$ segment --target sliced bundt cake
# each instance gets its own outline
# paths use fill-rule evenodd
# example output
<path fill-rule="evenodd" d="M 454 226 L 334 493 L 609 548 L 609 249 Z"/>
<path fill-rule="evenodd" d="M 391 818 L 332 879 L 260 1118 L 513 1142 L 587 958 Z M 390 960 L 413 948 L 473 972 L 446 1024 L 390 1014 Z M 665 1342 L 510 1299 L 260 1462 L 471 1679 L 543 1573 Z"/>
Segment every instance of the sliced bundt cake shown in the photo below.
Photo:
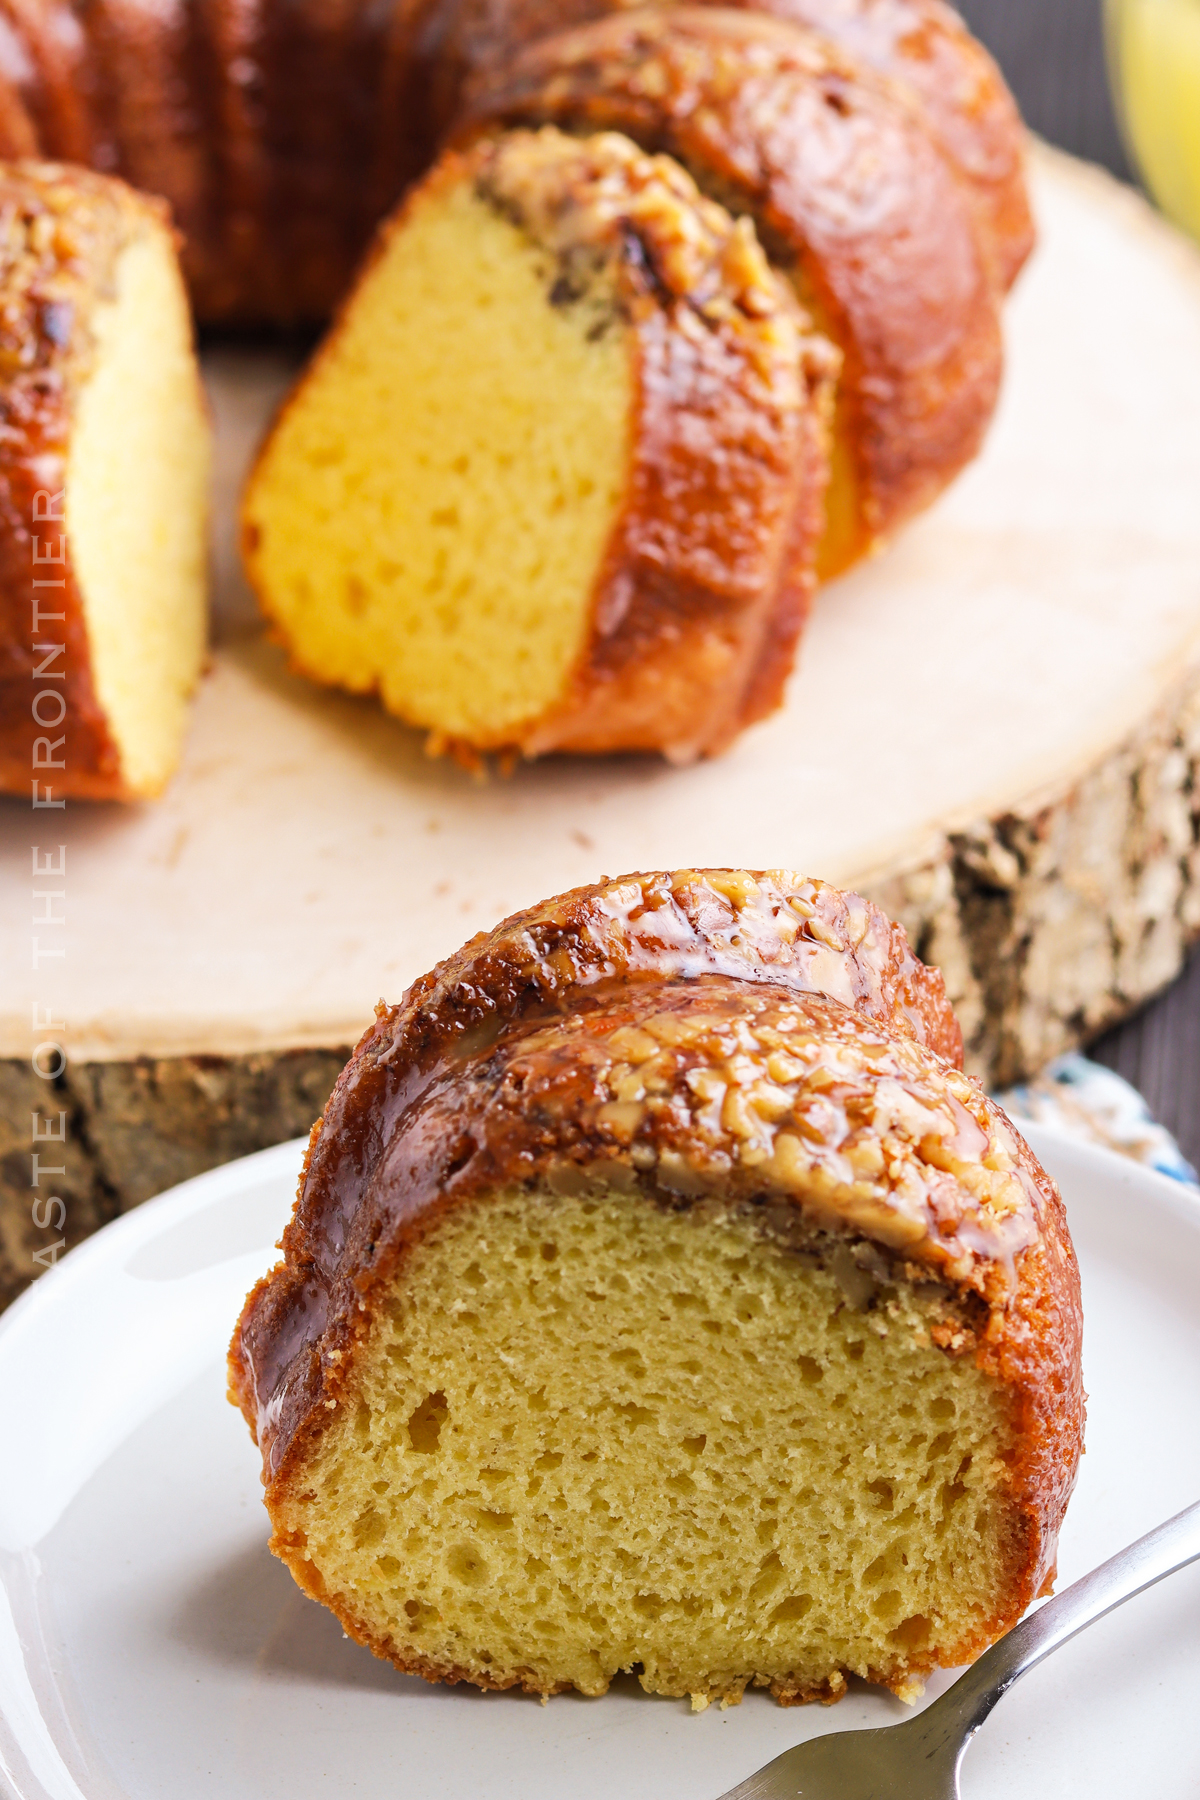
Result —
<path fill-rule="evenodd" d="M 821 518 L 833 352 L 810 332 L 785 283 L 772 273 L 749 226 L 702 198 L 683 171 L 612 134 L 577 141 L 551 129 L 502 135 L 440 162 L 384 232 L 337 325 L 276 424 L 248 485 L 242 517 L 249 578 L 296 664 L 318 679 L 380 694 L 388 709 L 445 742 L 475 749 L 661 749 L 680 761 L 723 746 L 748 719 L 775 704 L 810 593 Z"/>
<path fill-rule="evenodd" d="M 621 1669 L 655 1693 L 736 1700 L 752 1682 L 786 1701 L 840 1698 L 852 1673 L 911 1696 L 929 1670 L 970 1660 L 1046 1588 L 1082 1442 L 1078 1276 L 1058 1192 L 1013 1128 L 958 1066 L 962 1044 L 939 977 L 915 961 L 901 933 L 866 901 L 793 876 L 686 871 L 603 883 L 509 920 L 417 983 L 397 1008 L 380 1009 L 314 1130 L 283 1262 L 250 1294 L 230 1351 L 231 1392 L 258 1438 L 275 1552 L 362 1644 L 427 1679 L 601 1694 Z"/>
<path fill-rule="evenodd" d="M 817 31 L 848 58 L 887 77 L 920 112 L 926 128 L 964 186 L 988 264 L 999 287 L 1009 288 L 1031 250 L 1034 234 L 1025 180 L 1025 134 L 1017 108 L 994 61 L 946 0 L 757 0 L 734 8 L 763 14 Z M 437 134 L 452 130 L 465 94 L 485 81 L 504 81 L 518 54 L 537 40 L 610 15 L 641 10 L 629 0 L 439 0 L 422 18 L 413 43 L 424 99 L 421 111 Z M 669 10 L 665 0 L 658 0 L 657 11 Z M 713 0 L 726 11 L 731 0 Z"/>
<path fill-rule="evenodd" d="M 346 290 L 375 225 L 434 156 L 440 139 L 457 115 L 463 84 L 480 70 L 502 68 L 534 38 L 623 9 L 619 0 L 247 0 L 0 0 L 0 155 L 87 163 L 165 196 L 183 233 L 186 274 L 202 318 L 266 322 L 323 319 Z M 1000 280 L 1010 280 L 1030 246 L 1019 118 L 995 66 L 944 0 L 767 0 L 758 9 L 823 31 L 857 61 L 901 80 L 968 189 Z"/>
<path fill-rule="evenodd" d="M 976 453 L 995 406 L 1002 362 L 997 294 L 966 188 L 899 87 L 850 58 L 830 38 L 754 12 L 680 7 L 626 12 L 535 42 L 470 92 L 456 129 L 463 139 L 479 127 L 550 122 L 573 131 L 616 130 L 686 166 L 701 189 L 740 215 L 749 215 L 773 264 L 790 278 L 807 310 L 842 351 L 827 528 L 820 555 L 821 576 L 837 574 L 928 503 Z"/>
<path fill-rule="evenodd" d="M 483 751 L 659 749 L 680 760 L 718 749 L 779 703 L 811 585 L 818 490 L 826 494 L 814 569 L 821 580 L 845 570 L 936 496 L 981 444 L 1001 372 L 997 305 L 1032 244 L 1019 118 L 994 65 L 943 0 L 762 0 L 762 6 L 629 6 L 614 0 L 89 0 L 0 0 L 0 155 L 53 157 L 116 172 L 168 199 L 181 230 L 188 286 L 205 322 L 322 323 L 347 292 L 377 223 L 407 191 L 328 354 L 276 435 L 251 497 L 247 535 L 251 577 L 301 669 L 359 691 L 378 689 L 387 705 L 472 761 Z M 358 407 L 380 452 L 336 513 L 369 524 L 382 544 L 307 556 L 337 494 L 336 455 L 306 492 L 314 508 L 263 507 L 301 420 L 334 419 L 336 396 L 383 290 L 412 277 L 457 182 L 488 183 L 451 160 L 411 190 L 449 140 L 468 155 L 480 134 L 553 124 L 581 136 L 622 131 L 652 158 L 668 154 L 726 216 L 705 212 L 688 255 L 724 268 L 716 288 L 678 289 L 666 244 L 685 192 L 660 160 L 656 177 L 673 198 L 652 229 L 646 190 L 633 205 L 638 228 L 616 243 L 613 180 L 591 289 L 620 295 L 625 400 L 614 343 L 566 346 L 586 311 L 552 283 L 561 330 L 520 328 L 488 372 L 503 428 L 486 454 L 473 436 L 477 404 L 452 416 L 425 379 L 410 384 L 403 332 L 382 333 Z M 766 313 L 754 313 L 771 279 L 723 252 L 737 221 L 792 285 L 811 324 L 842 353 L 831 430 L 824 431 L 831 369 L 777 290 Z M 506 225 L 553 260 L 590 209 L 573 201 L 549 230 L 530 228 L 507 153 L 496 162 L 492 252 Z M 421 327 L 446 387 L 480 316 L 457 291 Z M 566 420 L 576 374 L 574 442 L 590 436 L 595 468 L 558 467 L 548 419 Z M 625 475 L 617 475 L 618 416 L 628 420 Z M 499 483 L 466 478 L 490 459 Z M 705 354 L 684 319 L 704 320 Z M 781 376 L 789 328 L 798 354 Z M 475 448 L 444 454 L 456 432 Z M 652 345 L 655 309 L 670 329 Z M 393 401 L 414 404 L 411 432 Z M 404 493 L 384 494 L 393 467 Z"/>

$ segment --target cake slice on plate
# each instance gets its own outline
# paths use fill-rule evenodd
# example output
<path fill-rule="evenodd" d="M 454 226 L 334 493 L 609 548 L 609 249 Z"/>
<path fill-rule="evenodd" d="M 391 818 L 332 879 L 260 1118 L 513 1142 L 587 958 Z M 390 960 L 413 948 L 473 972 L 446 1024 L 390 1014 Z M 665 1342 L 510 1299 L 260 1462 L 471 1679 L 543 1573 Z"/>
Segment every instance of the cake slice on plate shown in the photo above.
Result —
<path fill-rule="evenodd" d="M 480 936 L 376 1016 L 315 1127 L 282 1262 L 250 1295 L 230 1349 L 231 1392 L 258 1438 L 275 1552 L 361 1643 L 428 1680 L 601 1694 L 618 1671 L 636 1669 L 649 1692 L 734 1701 L 753 1683 L 788 1701 L 840 1698 L 853 1674 L 911 1696 L 931 1670 L 968 1661 L 1009 1627 L 1053 1577 L 1057 1535 L 1082 1449 L 1079 1279 L 1058 1191 L 1011 1125 L 960 1067 L 961 1040 L 939 975 L 916 962 L 901 932 L 864 900 L 791 875 L 717 870 L 634 877 L 574 891 Z"/>

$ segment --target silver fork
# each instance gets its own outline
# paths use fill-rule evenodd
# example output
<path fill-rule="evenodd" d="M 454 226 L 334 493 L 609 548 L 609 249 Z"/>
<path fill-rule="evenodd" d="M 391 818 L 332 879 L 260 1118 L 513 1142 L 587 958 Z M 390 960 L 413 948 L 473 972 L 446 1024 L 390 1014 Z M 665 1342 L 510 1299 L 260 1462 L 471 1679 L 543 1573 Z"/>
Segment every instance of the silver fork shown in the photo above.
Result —
<path fill-rule="evenodd" d="M 787 1750 L 719 1800 L 959 1800 L 959 1772 L 966 1747 L 998 1701 L 1025 1673 L 1090 1624 L 1155 1583 L 1200 1558 L 1200 1506 L 1198 1502 L 1126 1548 L 1032 1613 L 989 1649 L 950 1689 L 919 1715 L 897 1726 L 824 1735 Z"/>

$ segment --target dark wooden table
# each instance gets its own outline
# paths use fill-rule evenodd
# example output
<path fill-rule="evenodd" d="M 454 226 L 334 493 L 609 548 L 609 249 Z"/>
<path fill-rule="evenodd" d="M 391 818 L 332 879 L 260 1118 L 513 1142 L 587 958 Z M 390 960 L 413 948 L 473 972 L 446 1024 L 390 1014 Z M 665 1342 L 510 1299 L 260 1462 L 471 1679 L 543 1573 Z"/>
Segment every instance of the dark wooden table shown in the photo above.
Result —
<path fill-rule="evenodd" d="M 1125 180 L 1131 178 L 1108 91 L 1103 49 L 1102 0 L 959 0 L 959 9 L 1000 63 L 1033 130 L 1077 154 L 1102 163 Z M 1176 983 L 1132 1020 L 1101 1038 L 1091 1053 L 1140 1088 L 1155 1116 L 1174 1133 L 1189 1159 L 1200 1168 L 1200 948 Z"/>
<path fill-rule="evenodd" d="M 1001 65 L 1032 130 L 1078 155 L 1101 163 L 1124 179 L 1132 179 L 1110 99 L 1105 66 L 1101 0 L 957 0 L 958 9 Z"/>
<path fill-rule="evenodd" d="M 1192 1164 L 1200 1169 L 1200 949 L 1194 950 L 1184 973 L 1165 993 L 1127 1023 L 1103 1036 L 1090 1052 L 1141 1090 L 1155 1116 L 1173 1132 Z"/>

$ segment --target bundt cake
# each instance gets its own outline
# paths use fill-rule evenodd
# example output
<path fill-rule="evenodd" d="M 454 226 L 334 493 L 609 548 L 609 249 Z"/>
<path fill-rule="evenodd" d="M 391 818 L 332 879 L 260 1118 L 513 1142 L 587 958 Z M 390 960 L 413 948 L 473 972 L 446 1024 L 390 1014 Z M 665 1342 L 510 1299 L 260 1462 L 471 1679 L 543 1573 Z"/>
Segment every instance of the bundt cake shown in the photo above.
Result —
<path fill-rule="evenodd" d="M 775 704 L 811 590 L 813 548 L 820 531 L 831 362 L 746 227 L 701 197 L 681 169 L 612 134 L 579 140 L 549 130 L 512 133 L 441 161 L 382 235 L 368 268 L 311 371 L 290 399 L 249 482 L 244 507 L 248 575 L 299 666 L 320 679 L 380 694 L 399 716 L 478 749 L 662 748 L 680 760 L 724 745 L 745 721 Z"/>
<path fill-rule="evenodd" d="M 764 0 L 762 7 L 626 6 L 619 0 L 60 0 L 0 0 L 0 152 L 71 157 L 165 194 L 183 233 L 187 275 L 200 319 L 249 323 L 323 320 L 344 296 L 374 225 L 407 188 L 413 199 L 391 223 L 337 334 L 268 447 L 248 496 L 246 537 L 251 578 L 299 667 L 360 692 L 378 688 L 389 707 L 459 753 L 658 749 L 679 760 L 716 750 L 779 703 L 811 585 L 843 571 L 933 498 L 976 451 L 996 402 L 1001 366 L 998 302 L 1031 247 L 1019 120 L 994 66 L 942 0 Z M 676 424 L 697 436 L 670 471 L 642 434 L 668 403 L 630 329 L 586 350 L 588 368 L 625 366 L 609 384 L 593 461 L 610 469 L 584 496 L 559 482 L 557 465 L 512 467 L 471 522 L 461 509 L 470 481 L 442 453 L 452 438 L 472 439 L 498 371 L 462 370 L 463 407 L 432 450 L 421 438 L 449 398 L 421 385 L 422 413 L 406 369 L 385 362 L 411 354 L 402 330 L 377 341 L 368 382 L 373 445 L 390 395 L 389 445 L 357 487 L 364 502 L 333 516 L 347 433 L 338 385 L 356 358 L 361 390 L 365 326 L 395 270 L 419 258 L 435 207 L 470 178 L 456 155 L 507 130 L 551 126 L 585 138 L 620 132 L 649 156 L 670 156 L 767 256 L 800 298 L 792 400 L 770 399 L 793 419 L 791 455 L 775 425 L 759 471 L 760 399 L 738 392 L 749 436 L 735 451 L 729 362 L 709 392 L 694 386 Z M 530 444 L 588 416 L 604 380 L 573 396 L 545 385 Z M 463 308 L 460 294 L 427 323 L 445 349 Z M 564 338 L 578 306 L 535 326 L 530 341 Z M 829 421 L 829 370 L 813 332 L 823 333 L 842 359 Z M 508 386 L 532 404 L 533 368 L 509 371 Z M 348 522 L 380 524 L 383 530 L 351 547 Z M 496 503 L 504 526 L 488 546 L 479 533 Z M 487 452 L 494 464 L 515 453 L 502 430 Z M 698 462 L 730 452 L 705 489 Z M 695 291 L 685 309 L 712 322 L 707 296 Z M 615 450 L 623 390 L 628 454 Z M 814 537 L 811 515 L 824 488 L 824 525 Z M 524 527 L 519 554 L 495 554 Z M 663 313 L 684 300 L 668 282 Z M 572 518 L 537 512 L 547 498 Z"/>
<path fill-rule="evenodd" d="M 534 38 L 620 10 L 620 0 L 88 0 L 0 0 L 0 156 L 49 158 L 88 164 L 166 196 L 185 239 L 184 263 L 201 318 L 265 323 L 324 319 L 345 291 L 376 223 L 431 160 L 439 138 L 456 116 L 463 83 L 481 70 L 499 67 Z M 901 81 L 966 184 L 995 248 L 997 278 L 1008 282 L 1030 247 L 1019 119 L 995 67 L 943 0 L 755 0 L 755 9 L 815 27 L 860 62 Z"/>
<path fill-rule="evenodd" d="M 461 753 L 661 749 L 678 761 L 723 748 L 740 728 L 780 703 L 810 585 L 845 570 L 934 497 L 977 450 L 997 397 L 1002 359 L 998 297 L 1029 245 L 1020 174 L 979 150 L 980 181 L 969 179 L 930 126 L 928 105 L 881 67 L 904 61 L 875 9 L 849 8 L 876 35 L 868 63 L 793 18 L 711 7 L 606 10 L 609 15 L 547 35 L 543 0 L 462 0 L 427 17 L 416 55 L 432 69 L 425 137 L 448 132 L 465 152 L 484 135 L 484 158 L 509 157 L 504 131 L 553 125 L 579 137 L 616 132 L 687 170 L 707 198 L 753 226 L 756 239 L 841 359 L 825 476 L 813 477 L 813 431 L 803 435 L 794 486 L 809 497 L 825 486 L 824 528 L 797 534 L 767 658 L 748 676 L 750 641 L 698 587 L 663 610 L 661 591 L 676 575 L 660 538 L 633 557 L 616 503 L 588 508 L 597 533 L 569 582 L 544 542 L 585 521 L 550 517 L 546 504 L 565 509 L 553 460 L 531 481 L 536 452 L 517 450 L 510 481 L 518 500 L 463 513 L 463 493 L 476 491 L 479 416 L 493 404 L 496 369 L 461 359 L 463 293 L 444 305 L 427 280 L 430 305 L 406 335 L 376 328 L 381 292 L 418 250 L 432 198 L 469 178 L 448 152 L 391 225 L 331 342 L 278 425 L 246 493 L 247 573 L 299 668 L 357 691 L 379 690 L 387 707 Z M 556 433 L 565 406 L 586 417 L 586 389 L 547 381 L 521 365 L 529 342 L 554 331 L 547 281 L 521 320 L 491 333 L 496 360 L 540 411 L 539 430 Z M 654 490 L 696 513 L 711 548 L 722 499 L 649 479 Z M 648 425 L 629 400 L 631 469 L 637 470 Z M 982 141 L 1014 145 L 978 91 L 963 80 L 990 122 Z M 940 13 L 928 36 L 940 46 L 970 44 Z M 435 427 L 423 383 L 410 376 L 433 365 L 440 388 Z M 804 334 L 798 390 L 812 391 L 812 333 Z M 453 451 L 441 423 L 452 417 L 476 449 Z M 717 434 L 727 445 L 738 428 L 731 412 Z M 706 403 L 714 418 L 728 402 L 717 388 Z M 495 553 L 516 532 L 522 554 Z M 515 454 L 501 432 L 492 456 Z M 459 243 L 445 264 L 471 260 Z"/>
<path fill-rule="evenodd" d="M 753 217 L 761 243 L 843 355 L 827 536 L 821 550 L 821 574 L 834 575 L 931 500 L 976 452 L 995 405 L 1002 362 L 996 295 L 965 190 L 914 111 L 895 87 L 849 60 L 827 37 L 760 14 L 699 8 L 628 12 L 536 43 L 469 102 L 457 130 L 551 121 L 572 130 L 614 129 L 677 159 L 735 214 Z"/>
<path fill-rule="evenodd" d="M 989 268 L 998 287 L 1008 289 L 1031 251 L 1034 236 L 1024 176 L 1024 133 L 1014 102 L 990 56 L 944 0 L 744 0 L 747 9 L 814 30 L 846 57 L 889 78 L 920 113 L 927 128 L 964 186 Z M 453 129 L 467 92 L 494 81 L 505 82 L 516 54 L 540 38 L 635 8 L 636 0 L 439 0 L 422 19 L 415 62 L 423 77 L 416 103 L 425 109 L 424 135 L 433 142 Z M 728 7 L 731 0 L 698 0 Z"/>
<path fill-rule="evenodd" d="M 70 796 L 128 800 L 159 793 L 175 767 L 205 644 L 205 578 L 210 432 L 193 349 L 191 320 L 165 207 L 112 178 L 49 164 L 0 164 L 0 787 L 56 808 Z"/>
<path fill-rule="evenodd" d="M 397 1007 L 380 1007 L 314 1128 L 281 1263 L 250 1294 L 230 1347 L 230 1388 L 260 1446 L 273 1549 L 354 1638 L 405 1671 L 439 1681 L 601 1695 L 621 1669 L 655 1693 L 734 1701 L 753 1683 L 788 1701 L 840 1698 L 852 1673 L 911 1697 L 931 1670 L 969 1660 L 1012 1623 L 1053 1578 L 1056 1539 L 1082 1446 L 1078 1275 L 1058 1191 L 1009 1123 L 961 1068 L 961 1040 L 939 976 L 915 960 L 901 931 L 864 900 L 782 872 L 685 871 L 600 882 L 508 920 L 417 982 Z"/>

